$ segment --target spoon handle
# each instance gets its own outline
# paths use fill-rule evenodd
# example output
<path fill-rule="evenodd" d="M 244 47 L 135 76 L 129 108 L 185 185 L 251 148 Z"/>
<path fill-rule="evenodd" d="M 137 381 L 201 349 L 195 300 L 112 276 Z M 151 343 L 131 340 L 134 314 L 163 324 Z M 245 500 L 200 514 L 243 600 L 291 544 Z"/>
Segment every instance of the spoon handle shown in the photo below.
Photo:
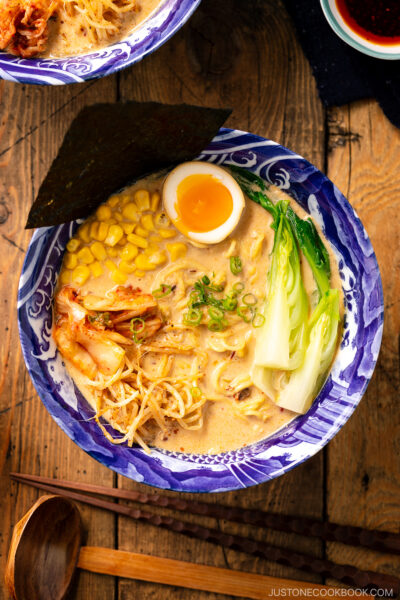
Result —
<path fill-rule="evenodd" d="M 147 555 L 99 547 L 81 547 L 77 566 L 85 570 L 105 574 L 205 591 L 258 600 L 276 597 L 277 590 L 284 588 L 293 589 L 309 590 L 308 595 L 312 594 L 312 590 L 329 590 L 328 586 L 277 578 L 244 572 Z"/>

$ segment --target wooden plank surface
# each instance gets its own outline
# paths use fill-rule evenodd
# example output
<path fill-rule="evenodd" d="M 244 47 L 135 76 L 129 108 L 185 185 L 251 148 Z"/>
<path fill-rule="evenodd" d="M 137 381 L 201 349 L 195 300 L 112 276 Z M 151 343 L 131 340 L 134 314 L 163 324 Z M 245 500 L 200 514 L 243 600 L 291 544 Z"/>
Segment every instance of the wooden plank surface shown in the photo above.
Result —
<path fill-rule="evenodd" d="M 362 402 L 351 419 L 327 447 L 327 517 L 340 523 L 399 532 L 400 514 L 400 446 L 399 387 L 400 279 L 398 273 L 400 262 L 400 222 L 398 217 L 400 206 L 400 159 L 399 155 L 400 131 L 389 123 L 376 103 L 372 100 L 355 103 L 351 106 L 331 111 L 329 116 L 331 148 L 327 158 L 329 176 L 345 194 L 359 215 L 371 239 L 381 270 L 385 304 L 385 325 L 380 356 L 374 375 Z M 327 556 L 334 561 L 352 564 L 360 567 L 398 575 L 400 571 L 400 558 L 342 546 L 338 544 L 328 544 Z"/>
<path fill-rule="evenodd" d="M 131 99 L 230 107 L 234 109 L 228 125 L 269 137 L 295 150 L 322 169 L 327 166 L 329 176 L 348 196 L 366 225 L 381 265 L 386 305 L 386 324 L 380 363 L 364 400 L 352 418 L 325 451 L 284 476 L 259 487 L 229 494 L 207 496 L 207 500 L 322 518 L 398 531 L 400 471 L 398 400 L 399 376 L 398 336 L 399 326 L 398 277 L 400 224 L 397 218 L 400 180 L 399 131 L 390 125 L 372 100 L 325 114 L 317 95 L 314 79 L 295 37 L 294 29 L 279 0 L 204 0 L 192 19 L 163 47 L 131 69 L 97 82 L 51 89 L 0 82 L 0 301 L 3 312 L 0 343 L 0 572 L 2 577 L 12 527 L 38 496 L 32 489 L 11 484 L 7 474 L 12 470 L 138 489 L 143 487 L 115 475 L 78 449 L 52 421 L 36 395 L 20 355 L 15 309 L 18 278 L 30 234 L 23 230 L 28 209 L 69 125 L 81 107 L 102 100 Z M 112 517 L 97 510 L 81 507 L 89 543 L 283 577 L 312 579 L 300 572 L 166 532 Z M 70 595 L 70 600 L 170 600 L 207 600 L 217 595 L 81 573 Z M 315 540 L 291 538 L 281 533 L 255 533 L 270 542 L 361 566 L 398 574 L 400 563 L 392 557 L 329 544 L 325 548 Z M 255 531 L 245 526 L 236 526 L 235 530 L 245 535 Z M 7 598 L 0 585 L 0 600 Z M 220 521 L 217 526 L 226 530 L 226 524 Z"/>
<path fill-rule="evenodd" d="M 0 378 L 0 571 L 2 580 L 12 528 L 40 494 L 30 487 L 11 484 L 8 475 L 10 471 L 28 472 L 95 482 L 103 481 L 105 485 L 113 485 L 113 473 L 83 453 L 61 430 L 50 417 L 36 394 L 22 359 L 16 317 L 16 300 L 19 275 L 31 232 L 24 231 L 28 210 L 72 119 L 84 105 L 103 100 L 115 101 L 117 84 L 112 76 L 99 82 L 61 88 L 41 88 L 0 82 L 0 200 L 3 218 L 0 228 L 0 266 L 1 278 L 0 299 L 3 315 L 0 348 L 1 373 Z M 88 543 L 95 545 L 114 545 L 114 516 L 82 507 L 81 511 L 88 536 Z M 114 580 L 108 577 L 82 573 L 74 596 L 80 600 L 109 600 L 114 595 Z M 4 598 L 5 591 L 0 584 L 0 599 Z"/>

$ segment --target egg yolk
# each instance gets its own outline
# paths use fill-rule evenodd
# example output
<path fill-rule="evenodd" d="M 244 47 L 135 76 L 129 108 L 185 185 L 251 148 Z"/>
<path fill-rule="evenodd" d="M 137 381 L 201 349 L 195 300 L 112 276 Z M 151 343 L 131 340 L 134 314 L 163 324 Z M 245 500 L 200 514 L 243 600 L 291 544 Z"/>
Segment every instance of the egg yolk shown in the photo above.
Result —
<path fill-rule="evenodd" d="M 215 229 L 226 222 L 232 212 L 233 206 L 233 200 L 230 192 L 218 179 L 211 175 L 205 174 L 195 174 L 187 177 L 181 181 L 177 187 L 177 198 L 175 206 L 179 219 L 179 225 L 182 225 L 187 231 L 196 232 L 206 232 Z"/>

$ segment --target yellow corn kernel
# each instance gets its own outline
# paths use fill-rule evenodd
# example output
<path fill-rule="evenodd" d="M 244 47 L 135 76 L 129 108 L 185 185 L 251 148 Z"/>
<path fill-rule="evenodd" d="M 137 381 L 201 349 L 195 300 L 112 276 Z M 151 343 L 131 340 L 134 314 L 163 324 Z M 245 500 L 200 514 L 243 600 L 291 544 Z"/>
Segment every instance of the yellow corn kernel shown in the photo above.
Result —
<path fill-rule="evenodd" d="M 175 243 L 168 243 L 167 242 L 166 247 L 170 255 L 171 261 L 174 261 L 185 256 L 187 251 L 187 245 L 181 242 L 177 242 Z"/>
<path fill-rule="evenodd" d="M 87 280 L 90 276 L 90 270 L 88 266 L 84 265 L 78 265 L 72 272 L 72 280 L 78 285 L 83 285 Z"/>
<path fill-rule="evenodd" d="M 90 223 L 86 222 L 80 227 L 78 231 L 78 235 L 81 240 L 86 243 L 90 243 L 90 236 L 89 231 L 90 227 Z"/>
<path fill-rule="evenodd" d="M 114 217 L 117 222 L 120 223 L 123 221 L 123 216 L 118 212 L 114 212 Z"/>
<path fill-rule="evenodd" d="M 97 239 L 97 235 L 99 224 L 99 222 L 97 221 L 92 221 L 90 225 L 89 234 L 92 240 L 93 239 Z"/>
<path fill-rule="evenodd" d="M 123 217 L 131 221 L 137 222 L 138 218 L 138 211 L 137 206 L 133 202 L 129 202 L 123 207 L 122 212 Z"/>
<path fill-rule="evenodd" d="M 98 261 L 102 261 L 106 259 L 107 255 L 105 248 L 103 244 L 97 241 L 93 243 L 92 243 L 90 247 L 91 252 Z"/>
<path fill-rule="evenodd" d="M 154 253 L 159 251 L 159 246 L 156 244 L 150 244 L 147 249 L 144 250 L 144 254 L 148 256 L 149 256 Z"/>
<path fill-rule="evenodd" d="M 117 245 L 118 246 L 125 246 L 127 239 L 126 235 L 123 235 L 121 239 L 119 241 Z"/>
<path fill-rule="evenodd" d="M 154 212 L 157 210 L 160 200 L 160 194 L 157 192 L 155 192 L 151 194 L 150 207 L 153 212 Z"/>
<path fill-rule="evenodd" d="M 104 263 L 107 268 L 112 272 L 116 271 L 117 270 L 117 266 L 116 265 L 112 260 L 108 259 L 104 262 Z"/>
<path fill-rule="evenodd" d="M 148 241 L 144 238 L 134 233 L 127 235 L 127 240 L 133 244 L 141 248 L 147 248 L 148 246 Z"/>
<path fill-rule="evenodd" d="M 123 273 L 127 273 L 129 274 L 133 273 L 136 269 L 136 265 L 128 262 L 124 260 L 121 260 L 119 264 L 119 268 Z"/>
<path fill-rule="evenodd" d="M 117 195 L 113 195 L 108 199 L 107 203 L 111 208 L 115 208 L 118 204 L 120 200 L 120 197 Z"/>
<path fill-rule="evenodd" d="M 109 229 L 108 234 L 105 240 L 105 244 L 112 247 L 114 246 L 120 241 L 124 234 L 122 227 L 119 225 L 111 225 Z"/>
<path fill-rule="evenodd" d="M 118 284 L 122 284 L 126 283 L 127 279 L 127 274 L 124 273 L 118 269 L 117 269 L 112 273 L 111 277 L 114 282 Z"/>
<path fill-rule="evenodd" d="M 119 254 L 119 252 L 117 248 L 113 247 L 107 247 L 107 253 L 109 256 L 114 258 L 118 256 Z"/>
<path fill-rule="evenodd" d="M 64 258 L 64 266 L 68 269 L 73 269 L 77 266 L 78 262 L 77 254 L 73 253 L 67 252 Z"/>
<path fill-rule="evenodd" d="M 156 251 L 158 252 L 154 252 L 150 255 L 148 257 L 149 262 L 154 265 L 157 266 L 166 262 L 167 258 L 167 257 L 164 251 Z"/>
<path fill-rule="evenodd" d="M 100 222 L 93 235 L 91 236 L 97 241 L 101 242 L 105 240 L 107 236 L 109 228 L 108 224 L 104 222 Z"/>
<path fill-rule="evenodd" d="M 142 237 L 147 237 L 149 233 L 147 229 L 145 229 L 139 225 L 135 228 L 135 233 L 138 235 Z"/>
<path fill-rule="evenodd" d="M 79 240 L 75 238 L 72 238 L 67 242 L 66 247 L 69 252 L 74 252 L 78 249 L 81 244 L 80 240 Z"/>
<path fill-rule="evenodd" d="M 158 232 L 162 238 L 166 238 L 166 239 L 170 238 L 175 237 L 177 232 L 173 229 L 161 228 L 158 231 Z"/>
<path fill-rule="evenodd" d="M 93 263 L 94 259 L 93 255 L 88 247 L 84 247 L 77 252 L 77 257 L 80 263 L 88 264 Z"/>
<path fill-rule="evenodd" d="M 136 258 L 135 260 L 135 264 L 138 269 L 145 271 L 150 270 L 154 270 L 157 266 L 151 262 L 150 263 L 149 257 L 148 257 L 143 254 L 139 254 Z"/>
<path fill-rule="evenodd" d="M 162 240 L 161 236 L 155 233 L 153 233 L 149 236 L 149 240 L 154 243 Z"/>
<path fill-rule="evenodd" d="M 60 275 L 59 279 L 61 284 L 64 285 L 66 285 L 70 283 L 71 281 L 71 271 L 67 270 L 63 270 Z"/>
<path fill-rule="evenodd" d="M 154 230 L 154 226 L 153 219 L 151 214 L 146 214 L 142 216 L 141 221 L 142 224 L 145 229 L 149 231 L 153 231 Z"/>
<path fill-rule="evenodd" d="M 120 195 L 120 202 L 122 207 L 132 201 L 132 195 L 128 193 L 125 193 Z"/>
<path fill-rule="evenodd" d="M 139 210 L 149 210 L 150 208 L 150 195 L 148 191 L 144 189 L 141 189 L 136 191 L 134 195 L 134 199 Z"/>
<path fill-rule="evenodd" d="M 104 221 L 112 217 L 112 211 L 110 207 L 105 204 L 100 205 L 96 211 L 96 215 L 99 220 Z"/>
<path fill-rule="evenodd" d="M 103 273 L 103 269 L 100 263 L 101 262 L 96 261 L 90 265 L 90 269 L 94 277 L 98 277 L 102 275 Z"/>
<path fill-rule="evenodd" d="M 138 248 L 132 244 L 133 243 L 128 242 L 121 251 L 120 254 L 121 258 L 126 261 L 133 260 L 138 254 Z"/>
<path fill-rule="evenodd" d="M 112 218 L 110 218 L 103 222 L 110 226 L 113 225 L 117 224 L 117 223 L 116 219 Z"/>
<path fill-rule="evenodd" d="M 141 270 L 136 270 L 135 274 L 137 278 L 138 277 L 143 277 L 145 274 L 145 272 Z"/>
<path fill-rule="evenodd" d="M 155 216 L 155 223 L 157 227 L 165 227 L 169 225 L 170 224 L 170 220 L 164 211 L 159 211 Z"/>
<path fill-rule="evenodd" d="M 129 234 L 132 233 L 135 227 L 135 224 L 133 223 L 129 223 L 123 222 L 125 223 L 121 223 L 121 225 L 125 234 Z"/>

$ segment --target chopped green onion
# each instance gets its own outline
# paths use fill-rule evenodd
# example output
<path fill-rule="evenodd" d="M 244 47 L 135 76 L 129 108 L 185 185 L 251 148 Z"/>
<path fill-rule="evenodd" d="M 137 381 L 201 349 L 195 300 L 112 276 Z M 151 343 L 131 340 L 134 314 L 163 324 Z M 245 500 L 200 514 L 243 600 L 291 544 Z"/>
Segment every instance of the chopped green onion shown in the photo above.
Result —
<path fill-rule="evenodd" d="M 233 275 L 238 275 L 242 270 L 242 262 L 239 256 L 231 256 L 230 259 L 230 268 Z"/>
<path fill-rule="evenodd" d="M 213 319 L 208 322 L 207 326 L 209 330 L 214 332 L 221 331 L 225 328 L 227 324 L 226 321 L 222 320 L 215 320 Z"/>
<path fill-rule="evenodd" d="M 233 285 L 233 289 L 236 294 L 239 294 L 244 290 L 245 286 L 242 282 L 238 282 Z"/>
<path fill-rule="evenodd" d="M 210 284 L 210 280 L 208 276 L 206 276 L 206 275 L 202 277 L 202 280 L 203 284 L 208 286 Z"/>
<path fill-rule="evenodd" d="M 199 325 L 202 319 L 202 312 L 197 308 L 193 308 L 191 307 L 183 316 L 183 320 L 184 324 L 192 326 L 196 326 Z"/>
<path fill-rule="evenodd" d="M 202 393 L 199 387 L 195 386 L 190 389 L 190 392 L 193 398 L 197 398 L 201 396 L 202 394 Z"/>
<path fill-rule="evenodd" d="M 249 323 L 250 323 L 253 317 L 254 313 L 254 309 L 251 307 L 247 305 L 241 305 L 243 306 L 238 306 L 236 311 L 238 315 L 242 318 L 244 322 Z"/>
<path fill-rule="evenodd" d="M 265 322 L 265 316 L 259 313 L 256 313 L 253 318 L 252 323 L 253 327 L 258 328 L 262 326 Z"/>
<path fill-rule="evenodd" d="M 220 320 L 224 317 L 224 312 L 221 308 L 214 306 L 210 306 L 208 309 L 208 313 L 211 319 L 219 321 Z"/>
<path fill-rule="evenodd" d="M 238 302 L 236 298 L 232 296 L 228 295 L 224 300 L 223 298 L 222 304 L 223 308 L 228 311 L 233 311 L 237 308 Z"/>
<path fill-rule="evenodd" d="M 152 292 L 153 297 L 157 299 L 162 298 L 168 295 L 172 292 L 172 286 L 164 284 L 161 284 L 161 286 Z"/>
<path fill-rule="evenodd" d="M 258 301 L 255 295 L 251 293 L 246 293 L 242 298 L 243 305 L 244 304 L 248 306 L 254 306 L 256 305 Z"/>
<path fill-rule="evenodd" d="M 136 344 L 137 342 L 137 344 L 141 342 L 141 338 L 138 338 L 137 334 L 145 329 L 145 323 L 144 319 L 138 317 L 136 318 L 131 319 L 130 324 L 130 329 L 133 335 L 133 339 Z M 136 327 L 136 323 L 141 326 Z"/>

